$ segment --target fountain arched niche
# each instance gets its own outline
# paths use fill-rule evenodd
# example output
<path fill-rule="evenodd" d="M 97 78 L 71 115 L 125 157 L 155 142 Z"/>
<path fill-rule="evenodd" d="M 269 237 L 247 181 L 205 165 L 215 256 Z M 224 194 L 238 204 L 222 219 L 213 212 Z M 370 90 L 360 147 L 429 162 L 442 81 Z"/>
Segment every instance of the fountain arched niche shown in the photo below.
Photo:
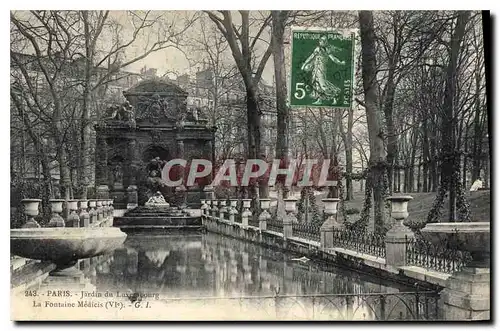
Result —
<path fill-rule="evenodd" d="M 144 205 L 147 200 L 158 191 L 162 193 L 166 201 L 168 201 L 173 192 L 172 188 L 160 185 L 159 181 L 161 178 L 161 171 L 165 163 L 172 159 L 173 156 L 169 149 L 164 146 L 157 144 L 151 144 L 145 148 L 141 156 L 141 160 L 142 162 L 139 179 L 139 186 L 138 199 L 139 205 Z"/>

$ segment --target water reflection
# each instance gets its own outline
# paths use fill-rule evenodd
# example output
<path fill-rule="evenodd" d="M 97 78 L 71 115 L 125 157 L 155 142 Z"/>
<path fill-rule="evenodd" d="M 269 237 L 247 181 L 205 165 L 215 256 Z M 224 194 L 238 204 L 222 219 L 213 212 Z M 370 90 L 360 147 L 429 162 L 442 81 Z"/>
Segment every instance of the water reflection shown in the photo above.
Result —
<path fill-rule="evenodd" d="M 95 269 L 94 283 L 98 291 L 116 291 L 132 293 L 158 292 L 172 315 L 164 319 L 277 319 L 383 319 L 387 318 L 404 319 L 415 319 L 415 314 L 411 308 L 418 305 L 412 295 L 402 301 L 402 296 L 380 296 L 379 293 L 398 293 L 415 290 L 356 272 L 330 266 L 321 266 L 311 261 L 303 263 L 290 260 L 298 256 L 210 233 L 195 235 L 129 235 L 123 248 L 117 250 Z M 345 294 L 336 297 L 332 294 Z M 196 300 L 200 297 L 207 298 L 203 300 Z"/>

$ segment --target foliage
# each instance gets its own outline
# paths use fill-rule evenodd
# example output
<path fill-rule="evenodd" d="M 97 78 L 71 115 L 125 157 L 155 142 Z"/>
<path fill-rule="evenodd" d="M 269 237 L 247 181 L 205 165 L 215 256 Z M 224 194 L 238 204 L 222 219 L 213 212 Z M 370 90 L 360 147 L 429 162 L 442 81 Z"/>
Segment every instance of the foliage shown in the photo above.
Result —
<path fill-rule="evenodd" d="M 347 208 L 345 211 L 346 214 L 348 215 L 359 214 L 360 212 L 361 211 L 357 208 L 353 207 L 354 208 Z"/>

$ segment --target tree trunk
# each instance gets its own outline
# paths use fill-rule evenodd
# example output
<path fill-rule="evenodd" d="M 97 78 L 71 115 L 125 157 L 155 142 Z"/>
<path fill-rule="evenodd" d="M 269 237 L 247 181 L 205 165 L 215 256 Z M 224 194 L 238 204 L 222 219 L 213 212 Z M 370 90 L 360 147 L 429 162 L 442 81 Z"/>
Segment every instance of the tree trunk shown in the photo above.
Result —
<path fill-rule="evenodd" d="M 423 182 L 422 191 L 424 192 L 428 192 L 429 190 L 429 163 L 430 159 L 429 150 L 428 129 L 427 124 L 426 114 L 424 114 L 424 118 L 422 122 L 422 145 L 423 167 L 422 172 L 423 170 L 422 176 Z"/>
<path fill-rule="evenodd" d="M 285 23 L 288 16 L 288 11 L 272 11 L 272 45 L 274 66 L 276 90 L 277 127 L 276 152 L 276 157 L 284 162 L 284 166 L 288 166 L 288 155 L 289 151 L 288 138 L 289 110 L 286 102 L 287 92 L 285 60 L 283 41 Z M 287 187 L 283 186 L 282 192 L 283 198 L 287 198 L 289 190 Z"/>
<path fill-rule="evenodd" d="M 433 206 L 429 212 L 428 219 L 429 223 L 436 222 L 439 218 L 446 191 L 449 191 L 449 222 L 456 222 L 456 212 L 457 192 L 461 186 L 459 179 L 460 175 L 457 165 L 458 160 L 455 154 L 456 144 L 456 131 L 457 127 L 456 118 L 454 110 L 454 100 L 457 82 L 456 75 L 458 59 L 462 40 L 465 33 L 465 29 L 470 13 L 469 11 L 463 11 L 459 13 L 457 21 L 450 43 L 450 57 L 447 70 L 443 104 L 444 116 L 441 126 L 443 150 L 442 151 L 443 161 L 441 167 L 441 180 L 439 190 Z M 462 200 L 464 198 L 460 195 L 458 199 Z"/>
<path fill-rule="evenodd" d="M 394 125 L 393 114 L 393 108 L 395 91 L 396 87 L 394 74 L 395 68 L 392 60 L 390 60 L 389 65 L 388 80 L 387 80 L 385 100 L 384 105 L 384 114 L 386 123 L 387 135 L 387 175 L 389 179 L 389 194 L 391 194 L 393 190 L 393 177 L 394 165 L 397 158 L 398 148 L 398 141 Z"/>
<path fill-rule="evenodd" d="M 341 118 L 339 121 L 339 127 L 342 137 L 345 149 L 346 165 L 346 173 L 348 174 L 346 177 L 346 196 L 345 200 L 353 200 L 353 186 L 351 177 L 353 172 L 353 152 L 352 154 L 353 145 L 352 141 L 353 135 L 352 131 L 353 129 L 353 110 L 354 109 L 350 108 L 346 111 L 348 112 L 348 117 L 347 132 L 345 132 Z"/>
<path fill-rule="evenodd" d="M 372 175 L 373 183 L 374 217 L 374 232 L 383 232 L 385 224 L 385 208 L 384 198 L 385 194 L 384 179 L 386 172 L 386 160 L 384 148 L 384 143 L 381 120 L 381 113 L 377 96 L 378 86 L 376 78 L 376 70 L 375 35 L 374 31 L 373 16 L 371 11 L 359 11 L 359 15 L 362 55 L 362 73 L 366 112 L 370 146 L 370 163 L 369 167 Z"/>

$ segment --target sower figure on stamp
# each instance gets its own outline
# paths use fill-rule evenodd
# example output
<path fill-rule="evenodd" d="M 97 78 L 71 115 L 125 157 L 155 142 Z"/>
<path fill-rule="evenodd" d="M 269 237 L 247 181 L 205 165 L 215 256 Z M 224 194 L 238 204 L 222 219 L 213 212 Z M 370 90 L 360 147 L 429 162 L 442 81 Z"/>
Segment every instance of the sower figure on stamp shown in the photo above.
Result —
<path fill-rule="evenodd" d="M 336 57 L 334 55 L 335 47 L 327 45 L 327 36 L 323 35 L 319 40 L 318 46 L 314 50 L 312 54 L 307 58 L 301 67 L 301 70 L 306 71 L 311 71 L 312 76 L 311 81 L 312 90 L 311 97 L 318 99 L 312 104 L 321 105 L 330 100 L 331 104 L 336 104 L 336 99 L 341 91 L 342 90 L 327 79 L 327 69 L 328 61 L 330 60 L 339 65 L 345 65 L 345 61 L 341 61 Z"/>

